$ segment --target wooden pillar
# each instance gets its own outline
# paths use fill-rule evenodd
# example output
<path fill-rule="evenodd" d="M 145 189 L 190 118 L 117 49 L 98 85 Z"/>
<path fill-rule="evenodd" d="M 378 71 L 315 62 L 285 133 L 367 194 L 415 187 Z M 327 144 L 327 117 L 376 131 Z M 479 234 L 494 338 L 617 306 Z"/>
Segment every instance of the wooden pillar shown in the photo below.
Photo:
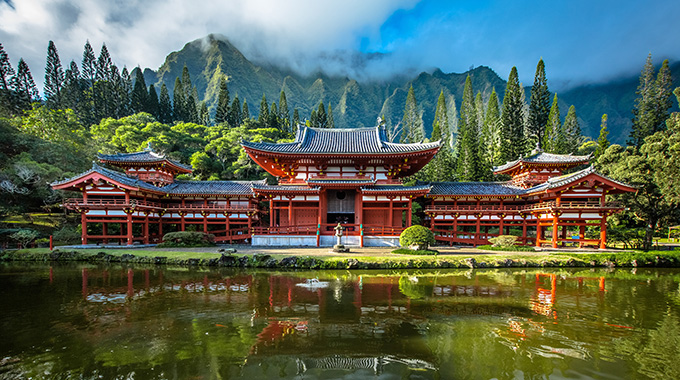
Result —
<path fill-rule="evenodd" d="M 108 224 L 107 222 L 103 222 L 102 225 L 102 234 L 104 235 L 103 242 L 104 244 L 108 244 L 108 240 L 107 235 L 108 237 Z"/>
<path fill-rule="evenodd" d="M 149 244 L 149 217 L 147 212 L 145 215 L 144 227 L 143 232 L 144 244 Z"/>
<path fill-rule="evenodd" d="M 86 246 L 87 242 L 87 222 L 86 215 L 87 211 L 83 210 L 85 211 L 81 211 L 81 244 Z"/>
<path fill-rule="evenodd" d="M 499 217 L 499 235 L 504 235 L 504 219 L 505 215 L 503 211 L 498 215 Z"/>
<path fill-rule="evenodd" d="M 274 227 L 274 223 L 275 219 L 273 203 L 273 198 L 270 198 L 269 201 L 269 207 L 270 223 L 270 227 Z"/>
<path fill-rule="evenodd" d="M 580 227 L 579 225 L 579 240 L 580 240 L 579 244 L 579 248 L 581 248 L 583 246 L 583 242 L 585 234 L 585 225 L 581 225 Z"/>
<path fill-rule="evenodd" d="M 363 222 L 363 198 L 362 194 L 358 191 L 356 191 L 355 194 L 355 202 L 354 209 L 355 213 L 354 224 L 361 225 Z"/>
<path fill-rule="evenodd" d="M 606 249 L 606 215 L 602 215 L 602 218 L 600 222 L 600 249 Z"/>
<path fill-rule="evenodd" d="M 480 240 L 481 214 L 477 214 L 475 215 L 476 219 L 476 231 L 475 235 L 473 239 L 473 245 L 475 246 L 479 245 L 476 243 Z M 477 206 L 479 206 L 479 199 L 477 202 Z"/>
<path fill-rule="evenodd" d="M 394 211 L 394 197 L 388 197 L 389 201 L 390 199 L 389 207 L 390 205 L 389 212 L 389 219 L 388 223 L 386 223 L 387 226 L 392 227 L 393 227 L 393 223 L 394 217 L 393 219 Z"/>
<path fill-rule="evenodd" d="M 542 232 L 542 228 L 540 225 L 540 223 L 537 223 L 536 239 L 535 246 L 537 247 L 541 247 Z"/>
<path fill-rule="evenodd" d="M 408 204 L 408 209 L 406 213 L 407 215 L 407 220 L 406 227 L 410 227 L 412 224 L 412 197 L 409 197 Z M 433 226 L 434 224 L 434 219 L 432 222 Z"/>
<path fill-rule="evenodd" d="M 527 222 L 526 218 L 523 218 L 522 227 L 522 234 L 523 244 L 527 245 Z"/>
<path fill-rule="evenodd" d="M 127 220 L 126 224 L 127 230 L 127 245 L 132 245 L 133 243 L 133 238 L 132 219 L 132 212 L 128 212 L 127 215 Z"/>
<path fill-rule="evenodd" d="M 163 227 L 162 229 L 163 224 L 162 215 L 159 214 L 158 229 L 159 239 L 162 239 L 163 237 Z"/>
<path fill-rule="evenodd" d="M 554 214 L 553 213 L 552 233 L 552 248 L 557 248 L 558 224 L 558 219 L 559 219 L 558 215 Z"/>
<path fill-rule="evenodd" d="M 288 210 L 288 226 L 289 228 L 293 226 L 293 200 L 294 196 L 289 196 L 288 199 L 289 199 Z"/>

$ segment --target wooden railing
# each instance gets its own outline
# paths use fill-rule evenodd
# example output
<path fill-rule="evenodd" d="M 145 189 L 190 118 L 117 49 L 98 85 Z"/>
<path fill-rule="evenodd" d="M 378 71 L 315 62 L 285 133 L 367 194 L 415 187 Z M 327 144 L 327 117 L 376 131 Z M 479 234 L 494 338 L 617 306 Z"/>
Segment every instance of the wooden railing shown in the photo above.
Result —
<path fill-rule="evenodd" d="M 448 212 L 484 212 L 488 211 L 509 212 L 516 212 L 537 210 L 546 209 L 607 209 L 624 207 L 618 202 L 606 202 L 603 206 L 600 201 L 561 201 L 558 206 L 555 200 L 533 204 L 525 205 L 460 205 L 456 206 L 450 205 L 434 205 L 426 207 L 425 212 L 437 213 Z"/>
<path fill-rule="evenodd" d="M 258 235 L 316 235 L 317 233 L 321 235 L 334 235 L 337 224 L 324 224 L 318 225 L 313 225 L 278 226 L 270 227 L 253 227 L 253 234 Z M 362 234 L 365 236 L 393 236 L 398 235 L 404 230 L 401 226 L 397 227 L 378 225 L 342 224 L 344 228 L 343 235 L 348 236 L 358 236 Z"/>
<path fill-rule="evenodd" d="M 186 211 L 189 212 L 198 212 L 202 211 L 239 213 L 258 212 L 258 208 L 251 206 L 231 206 L 216 204 L 187 204 L 183 205 L 179 204 L 162 204 L 158 202 L 154 202 L 143 200 L 132 199 L 128 202 L 123 199 L 89 199 L 85 201 L 81 198 L 72 198 L 64 201 L 63 206 L 71 209 L 79 207 L 94 208 L 126 208 L 153 209 L 164 210 L 168 212 Z"/>
<path fill-rule="evenodd" d="M 548 209 L 598 209 L 605 208 L 609 209 L 614 208 L 620 208 L 623 206 L 618 202 L 607 202 L 603 205 L 600 201 L 561 201 L 559 206 L 556 201 L 549 201 L 547 202 L 541 202 L 536 204 L 532 204 L 524 206 L 523 210 L 527 211 L 531 210 Z"/>

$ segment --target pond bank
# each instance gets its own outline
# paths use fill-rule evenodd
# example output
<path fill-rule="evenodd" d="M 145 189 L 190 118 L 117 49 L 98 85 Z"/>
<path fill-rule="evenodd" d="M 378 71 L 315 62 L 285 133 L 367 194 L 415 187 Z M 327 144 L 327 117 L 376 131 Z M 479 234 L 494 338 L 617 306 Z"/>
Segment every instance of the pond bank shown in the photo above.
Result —
<path fill-rule="evenodd" d="M 680 251 L 658 251 L 642 252 L 620 251 L 590 252 L 502 252 L 483 251 L 470 248 L 459 249 L 444 247 L 437 256 L 420 256 L 391 254 L 389 249 L 381 248 L 358 249 L 354 252 L 343 254 L 330 253 L 326 249 L 302 248 L 267 248 L 244 246 L 236 246 L 236 253 L 231 254 L 219 252 L 220 247 L 198 248 L 146 248 L 121 250 L 115 249 L 88 249 L 84 250 L 68 249 L 51 251 L 40 248 L 0 252 L 0 261 L 66 262 L 119 263 L 184 266 L 268 268 L 287 269 L 400 269 L 421 268 L 425 269 L 452 268 L 567 267 L 680 267 Z"/>

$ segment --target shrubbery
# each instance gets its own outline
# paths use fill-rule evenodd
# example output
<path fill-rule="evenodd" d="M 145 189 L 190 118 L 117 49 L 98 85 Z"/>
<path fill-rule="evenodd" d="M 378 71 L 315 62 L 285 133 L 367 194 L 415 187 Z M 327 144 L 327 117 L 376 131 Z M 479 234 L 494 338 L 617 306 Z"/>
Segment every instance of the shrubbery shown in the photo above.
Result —
<path fill-rule="evenodd" d="M 188 231 L 180 231 L 165 234 L 162 243 L 157 246 L 160 247 L 192 247 L 215 246 L 215 236 L 213 235 L 202 232 Z"/>
<path fill-rule="evenodd" d="M 391 251 L 391 253 L 396 254 L 418 255 L 437 255 L 439 252 L 435 250 L 413 250 L 405 248 L 401 248 Z"/>
<path fill-rule="evenodd" d="M 30 243 L 36 239 L 40 235 L 37 231 L 29 229 L 22 229 L 9 236 L 20 244 L 22 248 L 26 248 Z"/>
<path fill-rule="evenodd" d="M 502 251 L 519 252 L 517 251 L 526 252 L 535 252 L 535 249 L 531 246 L 523 246 L 521 245 L 505 247 L 501 247 L 490 245 L 481 245 L 483 246 L 478 246 L 477 249 L 484 250 L 498 251 Z"/>
<path fill-rule="evenodd" d="M 413 250 L 426 250 L 430 245 L 435 243 L 434 233 L 429 229 L 423 226 L 418 225 L 414 225 L 405 229 L 400 236 L 400 245 L 403 247 L 407 247 Z"/>
<path fill-rule="evenodd" d="M 497 247 L 506 248 L 512 247 L 516 244 L 517 240 L 517 236 L 509 235 L 500 235 L 500 236 L 488 239 L 492 244 L 493 247 Z"/>

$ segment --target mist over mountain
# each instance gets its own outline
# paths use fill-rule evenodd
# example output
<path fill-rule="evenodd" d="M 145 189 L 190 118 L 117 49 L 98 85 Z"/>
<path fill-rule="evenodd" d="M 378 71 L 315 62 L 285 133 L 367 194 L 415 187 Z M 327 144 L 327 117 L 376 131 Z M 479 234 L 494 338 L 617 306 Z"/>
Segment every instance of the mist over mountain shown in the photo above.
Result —
<path fill-rule="evenodd" d="M 395 75 L 392 69 L 380 71 L 380 65 L 390 62 L 384 55 L 341 52 L 328 53 L 313 60 L 290 60 L 283 64 L 264 60 L 264 56 L 246 57 L 223 36 L 211 35 L 188 43 L 181 50 L 170 53 L 158 70 L 144 69 L 145 82 L 155 84 L 158 89 L 163 82 L 171 93 L 176 78 L 181 76 L 184 65 L 188 68 L 193 85 L 197 88 L 199 96 L 213 112 L 217 100 L 220 78 L 226 74 L 231 98 L 238 96 L 241 102 L 247 100 L 251 116 L 257 116 L 263 94 L 269 103 L 278 102 L 281 90 L 285 91 L 291 114 L 294 108 L 298 108 L 301 119 L 308 118 L 312 109 L 316 109 L 322 100 L 325 106 L 332 106 L 336 128 L 355 128 L 375 125 L 377 118 L 383 115 L 392 126 L 401 120 L 408 88 L 412 85 L 422 114 L 427 136 L 431 132 L 437 98 L 442 89 L 447 96 L 453 95 L 459 107 L 466 77 L 470 74 L 474 92 L 480 92 L 485 103 L 494 88 L 502 101 L 506 84 L 505 73 L 498 74 L 488 67 L 479 66 L 462 73 L 445 73 L 438 69 L 418 74 L 408 71 Z M 558 92 L 563 118 L 570 105 L 575 106 L 584 135 L 596 139 L 599 132 L 601 115 L 605 113 L 609 115 L 610 141 L 624 144 L 630 131 L 632 112 L 638 80 L 636 76 L 603 83 L 582 85 Z M 680 83 L 680 61 L 670 65 L 676 88 Z M 525 87 L 528 100 L 530 95 L 530 87 Z"/>

